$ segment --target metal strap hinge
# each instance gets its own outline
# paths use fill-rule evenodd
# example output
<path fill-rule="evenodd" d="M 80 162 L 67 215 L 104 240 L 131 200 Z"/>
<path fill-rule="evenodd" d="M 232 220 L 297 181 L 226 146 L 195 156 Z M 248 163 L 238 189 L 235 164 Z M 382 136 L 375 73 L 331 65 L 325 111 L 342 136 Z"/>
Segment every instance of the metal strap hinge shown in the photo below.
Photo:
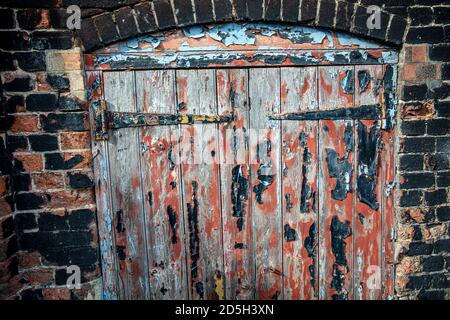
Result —
<path fill-rule="evenodd" d="M 290 120 L 294 121 L 323 120 L 378 120 L 382 118 L 382 113 L 381 106 L 378 104 L 374 105 L 364 105 L 354 108 L 341 108 L 330 110 L 324 110 L 303 112 L 285 113 L 273 114 L 269 115 L 269 120 Z"/>
<path fill-rule="evenodd" d="M 116 112 L 107 111 L 107 102 L 103 100 L 93 105 L 95 121 L 95 136 L 97 140 L 104 140 L 108 139 L 108 130 L 135 127 L 155 126 L 176 125 L 189 125 L 198 124 L 221 123 L 226 123 L 234 121 L 234 117 L 233 114 L 220 115 L 205 115 L 183 114 L 170 114 L 148 113 Z"/>

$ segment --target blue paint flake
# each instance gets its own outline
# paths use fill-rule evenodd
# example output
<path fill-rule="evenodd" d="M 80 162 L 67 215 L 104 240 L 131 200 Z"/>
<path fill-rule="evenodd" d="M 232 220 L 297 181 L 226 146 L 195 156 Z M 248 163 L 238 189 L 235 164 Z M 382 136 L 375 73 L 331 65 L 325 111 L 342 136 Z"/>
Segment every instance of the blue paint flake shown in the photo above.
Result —
<path fill-rule="evenodd" d="M 376 42 L 363 39 L 357 38 L 349 34 L 340 32 L 336 32 L 339 44 L 343 46 L 350 46 L 355 45 L 362 49 L 371 49 L 380 48 L 380 45 Z"/>

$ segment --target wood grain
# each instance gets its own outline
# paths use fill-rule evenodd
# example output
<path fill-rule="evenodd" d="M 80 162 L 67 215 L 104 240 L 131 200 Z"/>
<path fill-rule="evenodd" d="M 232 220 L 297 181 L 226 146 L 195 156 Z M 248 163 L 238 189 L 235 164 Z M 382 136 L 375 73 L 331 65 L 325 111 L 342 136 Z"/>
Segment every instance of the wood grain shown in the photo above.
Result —
<path fill-rule="evenodd" d="M 197 125 L 182 127 L 181 136 L 183 207 L 185 216 L 187 241 L 189 291 L 191 299 L 224 299 L 223 284 L 224 280 L 222 234 L 222 226 L 220 198 L 218 139 L 217 124 L 198 124 Z M 181 113 L 217 115 L 217 105 L 215 71 L 211 70 L 179 70 L 176 77 L 179 109 Z"/>
<path fill-rule="evenodd" d="M 308 300 L 316 298 L 318 280 L 317 273 L 317 196 L 317 121 L 282 121 L 282 192 L 283 200 L 282 204 L 284 237 L 283 244 L 284 299 L 291 300 Z M 295 112 L 314 111 L 318 109 L 317 92 L 317 70 L 314 66 L 309 68 L 281 68 L 281 112 Z"/>
<path fill-rule="evenodd" d="M 178 131 L 177 126 L 158 126 L 140 128 L 142 181 L 146 200 L 144 204 L 146 215 L 147 245 L 150 273 L 150 291 L 152 299 L 163 300 L 184 299 L 188 298 L 186 271 L 185 239 L 184 234 L 184 220 L 181 208 L 181 194 L 179 158 Z M 137 112 L 176 114 L 175 75 L 175 71 L 171 70 L 150 71 L 136 72 Z"/>
<path fill-rule="evenodd" d="M 107 300 L 115 300 L 119 298 L 118 267 L 116 256 L 116 250 L 114 226 L 114 218 L 111 201 L 111 182 L 109 166 L 108 144 L 107 141 L 96 141 L 93 129 L 91 135 L 93 158 L 93 165 L 95 177 L 95 188 L 97 203 L 97 221 L 99 233 L 99 238 L 100 252 L 102 271 L 102 297 Z M 103 97 L 103 76 L 102 72 L 87 72 L 86 77 L 86 86 L 91 92 L 90 98 L 91 102 L 90 123 L 94 123 L 94 118 L 95 110 L 91 107 L 96 104 L 98 109 L 100 101 Z"/>
<path fill-rule="evenodd" d="M 244 69 L 218 69 L 217 74 L 217 84 L 218 110 L 219 114 L 233 113 L 235 118 L 234 123 L 219 125 L 220 139 L 221 175 L 220 180 L 221 184 L 224 256 L 226 298 L 234 300 L 253 299 L 255 293 L 254 276 L 255 276 L 252 238 L 251 195 L 249 156 L 249 132 L 248 75 L 248 71 Z"/>
<path fill-rule="evenodd" d="M 353 299 L 353 226 L 354 214 L 353 210 L 354 198 L 354 133 L 354 121 L 342 121 L 320 120 L 319 125 L 319 208 L 320 215 L 319 222 L 319 299 Z M 346 94 L 342 89 L 343 83 L 341 79 L 351 71 L 355 72 L 352 67 L 319 67 L 319 110 L 353 106 L 353 94 Z"/>
<path fill-rule="evenodd" d="M 267 116 L 269 112 L 276 113 L 280 111 L 280 69 L 259 68 L 261 69 L 250 69 L 249 73 L 250 119 L 250 127 L 254 130 L 260 130 L 256 135 L 253 130 L 250 140 L 252 199 L 252 209 L 256 272 L 256 298 L 261 300 L 274 299 L 283 299 L 282 260 L 282 242 L 281 183 L 281 169 L 280 165 L 281 149 L 280 123 L 275 121 L 268 121 Z"/>
<path fill-rule="evenodd" d="M 140 149 L 138 132 L 135 128 L 111 131 L 109 139 L 109 155 L 111 175 L 112 197 L 112 206 L 115 217 L 116 239 L 116 251 L 120 268 L 119 273 L 121 298 L 132 299 L 149 299 L 149 291 L 148 263 L 147 259 L 145 220 L 142 189 L 140 161 Z M 136 112 L 136 100 L 134 72 L 110 72 L 104 74 L 105 99 L 108 103 L 108 110 L 113 111 Z"/>

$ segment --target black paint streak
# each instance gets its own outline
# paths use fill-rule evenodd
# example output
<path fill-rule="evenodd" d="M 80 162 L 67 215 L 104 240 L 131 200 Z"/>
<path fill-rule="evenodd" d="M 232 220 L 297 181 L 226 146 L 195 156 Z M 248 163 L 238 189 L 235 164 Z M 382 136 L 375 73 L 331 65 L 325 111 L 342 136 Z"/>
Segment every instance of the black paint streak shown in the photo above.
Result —
<path fill-rule="evenodd" d="M 289 210 L 291 210 L 293 206 L 292 207 L 291 197 L 290 193 L 286 193 L 285 195 L 286 205 L 286 211 L 289 212 L 291 211 Z"/>
<path fill-rule="evenodd" d="M 165 295 L 168 290 L 169 289 L 165 289 L 164 284 L 163 285 L 160 290 L 160 292 L 163 294 L 161 295 Z"/>
<path fill-rule="evenodd" d="M 243 243 L 235 243 L 234 248 L 237 249 L 245 249 L 248 247 Z"/>
<path fill-rule="evenodd" d="M 256 195 L 256 199 L 259 204 L 263 204 L 262 199 L 262 195 L 265 190 L 273 183 L 274 179 L 274 175 L 263 174 L 263 171 L 269 171 L 270 167 L 264 163 L 261 163 L 258 169 L 257 174 L 258 180 L 261 182 L 253 187 L 253 191 Z M 271 140 L 267 139 L 265 143 L 257 144 L 257 162 L 261 162 L 261 155 L 267 156 L 267 162 L 270 162 L 270 155 L 272 148 Z"/>
<path fill-rule="evenodd" d="M 359 122 L 357 127 L 358 133 L 358 172 L 356 189 L 357 191 L 358 199 L 369 206 L 372 210 L 378 210 L 379 206 L 376 198 L 377 194 L 376 188 L 377 184 L 378 166 L 378 152 L 381 140 L 380 137 L 379 130 L 375 124 L 368 133 L 367 128 L 363 123 Z"/>
<path fill-rule="evenodd" d="M 173 159 L 173 145 L 171 142 L 169 145 L 168 158 L 169 164 L 169 168 L 172 172 L 175 168 L 175 163 Z"/>
<path fill-rule="evenodd" d="M 200 297 L 202 299 L 204 299 L 204 287 L 202 282 L 198 282 L 195 284 L 195 288 L 197 293 Z"/>
<path fill-rule="evenodd" d="M 354 94 L 354 75 L 353 70 L 346 70 L 345 72 L 346 74 L 344 78 L 343 78 L 341 82 L 341 86 L 343 90 L 346 94 Z"/>
<path fill-rule="evenodd" d="M 363 214 L 362 213 L 358 213 L 358 219 L 363 226 L 364 224 L 364 220 L 365 218 Z"/>
<path fill-rule="evenodd" d="M 191 276 L 194 280 L 198 275 L 198 268 L 197 264 L 199 257 L 199 250 L 200 248 L 199 243 L 200 239 L 199 239 L 198 216 L 199 204 L 197 198 L 197 191 L 198 185 L 196 181 L 192 181 L 193 194 L 192 197 L 193 203 L 187 203 L 188 218 L 189 230 L 189 243 L 191 262 Z"/>
<path fill-rule="evenodd" d="M 253 191 L 256 195 L 256 199 L 259 204 L 263 204 L 262 197 L 263 192 L 273 183 L 274 179 L 274 175 L 265 175 L 261 174 L 262 169 L 261 166 L 258 170 L 258 180 L 261 182 L 253 187 Z"/>
<path fill-rule="evenodd" d="M 393 129 L 396 123 L 395 118 L 396 118 L 397 108 L 396 99 L 397 99 L 396 95 L 395 76 L 394 67 L 391 65 L 387 65 L 383 81 L 384 83 L 384 92 L 383 92 L 386 109 L 386 114 L 385 129 L 389 130 Z"/>
<path fill-rule="evenodd" d="M 311 187 L 306 183 L 308 182 L 307 175 L 307 171 L 308 167 L 307 166 L 310 160 L 310 155 L 308 147 L 304 147 L 303 157 L 302 170 L 301 196 L 300 197 L 300 212 L 305 213 L 309 212 L 308 200 L 311 196 Z"/>
<path fill-rule="evenodd" d="M 276 291 L 275 294 L 270 298 L 273 300 L 277 300 L 280 294 L 280 291 Z"/>
<path fill-rule="evenodd" d="M 116 227 L 117 233 L 121 233 L 125 232 L 125 227 L 123 223 L 123 212 L 120 210 L 116 212 L 116 220 L 117 222 Z"/>
<path fill-rule="evenodd" d="M 380 92 L 380 90 L 383 84 L 383 81 L 381 79 L 377 79 L 375 85 L 373 89 L 373 92 L 375 96 L 378 96 Z"/>
<path fill-rule="evenodd" d="M 284 238 L 287 242 L 296 241 L 298 240 L 298 238 L 296 230 L 290 227 L 289 224 L 285 224 L 284 229 Z"/>
<path fill-rule="evenodd" d="M 348 156 L 349 153 L 354 151 L 354 133 L 353 126 L 351 122 L 348 122 L 345 127 L 344 134 L 344 142 L 346 146 L 346 152 L 347 152 L 346 156 Z"/>
<path fill-rule="evenodd" d="M 176 244 L 177 242 L 177 229 L 176 231 L 177 225 L 177 215 L 174 209 L 169 205 L 167 208 L 167 212 L 171 229 L 172 235 L 171 240 L 172 244 Z"/>
<path fill-rule="evenodd" d="M 346 246 L 345 239 L 349 237 L 352 234 L 349 220 L 344 223 L 342 223 L 337 216 L 334 216 L 331 223 L 330 229 L 331 233 L 332 247 L 332 251 L 335 257 L 337 264 L 341 266 L 347 266 L 346 251 Z"/>
<path fill-rule="evenodd" d="M 329 176 L 332 178 L 336 178 L 336 184 L 335 188 L 331 192 L 332 198 L 336 200 L 342 200 L 346 199 L 348 192 L 352 192 L 351 191 L 350 183 L 353 170 L 352 165 L 347 159 L 340 159 L 336 151 L 332 149 L 326 148 L 326 159 L 328 167 Z"/>
<path fill-rule="evenodd" d="M 186 103 L 184 102 L 180 102 L 177 107 L 177 111 L 179 112 L 184 110 L 185 108 L 186 110 Z"/>
<path fill-rule="evenodd" d="M 381 118 L 381 107 L 378 103 L 377 105 L 363 105 L 359 107 L 355 108 L 340 108 L 332 110 L 313 111 L 296 113 L 288 113 L 276 115 L 269 115 L 270 120 L 282 120 L 303 121 L 312 120 L 310 121 L 319 120 L 377 120 Z"/>
<path fill-rule="evenodd" d="M 371 80 L 371 78 L 370 74 L 368 70 L 359 70 L 358 73 L 358 81 L 360 93 L 362 93 L 366 91 L 369 84 Z"/>
<path fill-rule="evenodd" d="M 243 231 L 244 220 L 245 206 L 248 199 L 248 185 L 249 187 L 248 179 L 243 176 L 242 172 L 242 168 L 239 164 L 238 166 L 233 167 L 232 172 L 231 197 L 233 216 L 237 218 L 237 226 L 239 231 Z"/>
<path fill-rule="evenodd" d="M 116 250 L 117 254 L 119 260 L 124 261 L 126 259 L 125 246 L 116 246 Z"/>
<path fill-rule="evenodd" d="M 152 193 L 150 190 L 147 195 L 147 199 L 149 203 L 150 206 L 153 206 L 153 198 Z"/>
<path fill-rule="evenodd" d="M 330 227 L 332 247 L 332 251 L 335 258 L 335 261 L 333 265 L 333 276 L 331 284 L 331 288 L 336 289 L 336 293 L 337 294 L 333 295 L 333 299 L 338 300 L 346 299 L 346 294 L 347 293 L 343 292 L 344 286 L 345 275 L 348 271 L 348 268 L 346 254 L 346 244 L 345 239 L 351 236 L 352 233 L 349 221 L 342 223 L 337 216 L 334 216 L 331 223 Z"/>
<path fill-rule="evenodd" d="M 304 246 L 307 251 L 308 257 L 312 258 L 312 262 L 310 266 L 308 268 L 310 275 L 310 282 L 312 287 L 314 288 L 316 279 L 315 278 L 315 262 L 316 256 L 315 258 L 316 244 L 316 234 L 317 232 L 316 227 L 316 223 L 314 222 L 310 227 L 308 236 L 305 238 L 304 242 Z"/>
<path fill-rule="evenodd" d="M 299 137 L 300 144 L 302 147 L 306 147 L 307 141 L 307 136 L 305 132 L 303 131 L 302 131 Z"/>

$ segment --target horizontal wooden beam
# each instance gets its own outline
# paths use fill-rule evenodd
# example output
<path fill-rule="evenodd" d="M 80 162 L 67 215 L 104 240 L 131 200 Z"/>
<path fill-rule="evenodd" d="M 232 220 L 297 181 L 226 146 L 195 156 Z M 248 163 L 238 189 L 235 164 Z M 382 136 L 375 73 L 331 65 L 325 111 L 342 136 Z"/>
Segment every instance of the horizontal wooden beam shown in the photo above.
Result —
<path fill-rule="evenodd" d="M 315 50 L 302 50 L 286 49 L 284 50 L 259 50 L 237 51 L 233 50 L 225 51 L 170 52 L 144 53 L 109 53 L 89 54 L 85 55 L 85 65 L 88 70 L 111 70 L 176 68 L 174 69 L 241 67 L 305 66 L 320 65 L 361 65 L 384 64 L 395 64 L 399 61 L 397 51 L 382 49 Z"/>

